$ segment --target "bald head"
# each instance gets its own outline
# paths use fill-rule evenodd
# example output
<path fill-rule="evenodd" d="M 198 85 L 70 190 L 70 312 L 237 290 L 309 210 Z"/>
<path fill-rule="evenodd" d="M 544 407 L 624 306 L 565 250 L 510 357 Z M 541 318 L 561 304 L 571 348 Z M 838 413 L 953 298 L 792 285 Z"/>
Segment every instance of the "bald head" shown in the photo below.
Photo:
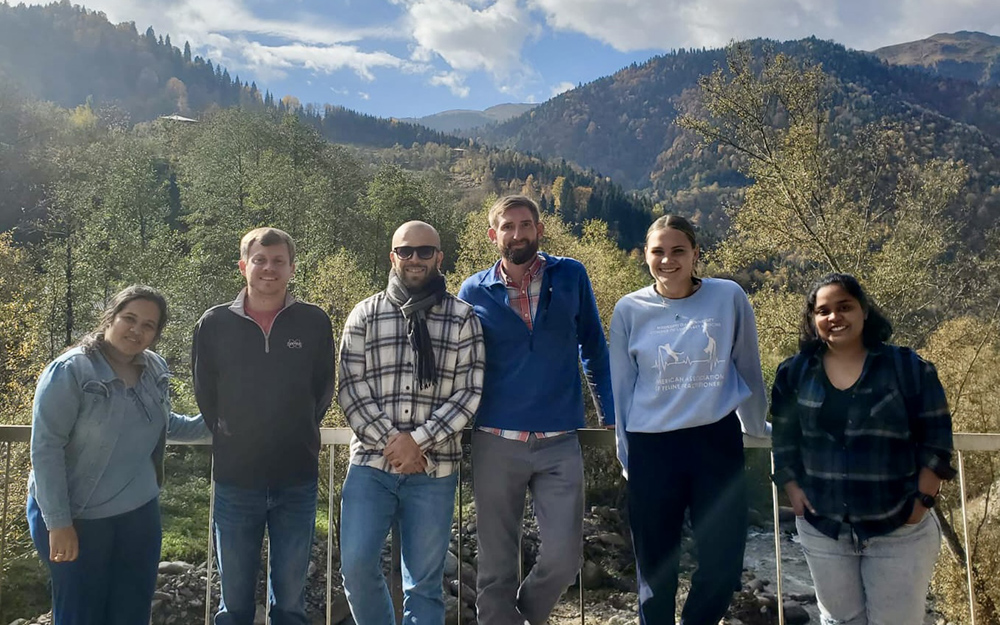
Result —
<path fill-rule="evenodd" d="M 436 248 L 440 248 L 440 236 L 434 227 L 425 222 L 415 220 L 404 223 L 396 230 L 392 238 L 392 247 L 410 246 L 414 247 L 430 245 Z"/>

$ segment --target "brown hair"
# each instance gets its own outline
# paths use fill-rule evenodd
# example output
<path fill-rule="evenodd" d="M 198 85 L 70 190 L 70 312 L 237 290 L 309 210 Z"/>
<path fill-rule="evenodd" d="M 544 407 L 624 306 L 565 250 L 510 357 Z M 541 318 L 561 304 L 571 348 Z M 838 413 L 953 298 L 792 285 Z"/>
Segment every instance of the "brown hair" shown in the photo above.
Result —
<path fill-rule="evenodd" d="M 283 230 L 271 227 L 263 227 L 252 230 L 244 235 L 240 244 L 240 259 L 245 261 L 249 260 L 249 256 L 250 250 L 255 242 L 259 242 L 263 246 L 267 247 L 284 243 L 287 247 L 289 255 L 289 262 L 294 265 L 295 259 L 295 244 L 291 236 Z"/>
<path fill-rule="evenodd" d="M 489 224 L 491 228 L 496 228 L 499 223 L 500 218 L 509 210 L 513 208 L 520 207 L 526 208 L 531 212 L 534 222 L 538 224 L 540 217 L 540 212 L 537 203 L 529 197 L 522 195 L 507 195 L 496 200 L 489 210 L 488 215 Z"/>
<path fill-rule="evenodd" d="M 158 290 L 142 285 L 132 285 L 122 290 L 113 296 L 104 310 L 96 328 L 81 338 L 76 345 L 82 348 L 85 353 L 92 354 L 96 352 L 104 340 L 104 334 L 112 324 L 119 313 L 131 302 L 137 300 L 145 300 L 153 302 L 159 309 L 160 315 L 153 344 L 159 339 L 168 321 L 168 311 L 166 299 Z"/>
<path fill-rule="evenodd" d="M 645 238 L 646 244 L 651 235 L 655 232 L 669 228 L 677 230 L 681 232 L 687 237 L 693 249 L 698 247 L 697 241 L 693 225 L 686 218 L 676 215 L 664 215 L 655 220 L 647 230 Z"/>

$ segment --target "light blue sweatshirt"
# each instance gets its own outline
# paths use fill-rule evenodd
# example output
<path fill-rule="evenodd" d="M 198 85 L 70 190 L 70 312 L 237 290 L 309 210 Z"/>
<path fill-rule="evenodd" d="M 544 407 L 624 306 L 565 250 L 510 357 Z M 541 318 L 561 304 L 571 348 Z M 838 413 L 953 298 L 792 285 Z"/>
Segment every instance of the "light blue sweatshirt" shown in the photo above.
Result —
<path fill-rule="evenodd" d="M 746 434 L 757 437 L 770 436 L 770 424 L 766 422 L 767 398 L 762 374 L 753 309 L 741 287 L 730 280 L 706 278 L 692 295 L 681 299 L 670 299 L 660 296 L 651 285 L 627 295 L 616 304 L 612 319 L 609 338 L 612 382 L 616 416 L 617 454 L 627 478 L 627 432 L 657 433 L 701 426 L 717 422 L 735 410 Z"/>

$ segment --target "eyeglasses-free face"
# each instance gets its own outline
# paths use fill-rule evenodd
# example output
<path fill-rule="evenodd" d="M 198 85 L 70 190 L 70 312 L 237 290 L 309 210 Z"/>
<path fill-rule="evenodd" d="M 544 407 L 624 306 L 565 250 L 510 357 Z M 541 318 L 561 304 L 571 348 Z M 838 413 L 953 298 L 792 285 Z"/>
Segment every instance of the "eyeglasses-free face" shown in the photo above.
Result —
<path fill-rule="evenodd" d="M 439 250 L 436 246 L 428 245 L 423 245 L 419 246 L 401 246 L 392 248 L 397 257 L 403 260 L 409 260 L 415 252 L 418 257 L 423 260 L 431 259 Z"/>

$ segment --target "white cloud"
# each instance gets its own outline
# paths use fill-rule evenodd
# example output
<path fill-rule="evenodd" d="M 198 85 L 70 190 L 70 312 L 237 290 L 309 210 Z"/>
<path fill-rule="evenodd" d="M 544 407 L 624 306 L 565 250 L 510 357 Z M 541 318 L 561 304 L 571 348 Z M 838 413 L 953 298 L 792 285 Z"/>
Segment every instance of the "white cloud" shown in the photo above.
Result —
<path fill-rule="evenodd" d="M 926 37 L 937 32 L 974 29 L 1000 33 L 1000 4 L 994 0 L 901 0 L 893 3 L 867 0 L 757 0 L 751 3 L 740 0 L 526 0 L 532 8 L 542 13 L 547 24 L 555 29 L 581 33 L 622 51 L 671 49 L 681 47 L 718 47 L 736 39 L 767 37 L 785 40 L 814 35 L 823 39 L 832 39 L 854 48 L 867 49 Z"/>
<path fill-rule="evenodd" d="M 464 77 L 460 74 L 456 72 L 442 72 L 431 77 L 430 84 L 434 86 L 443 86 L 448 87 L 451 92 L 458 97 L 465 98 L 469 96 L 470 92 L 469 87 L 464 84 Z"/>
<path fill-rule="evenodd" d="M 531 22 L 531 17 L 518 0 L 498 0 L 489 4 L 483 1 L 471 3 L 455 0 L 413 0 L 406 5 L 409 29 L 416 45 L 411 58 L 422 63 L 438 56 L 453 70 L 458 72 L 485 71 L 502 83 L 526 72 L 520 53 L 527 38 L 540 35 L 540 26 Z"/>
<path fill-rule="evenodd" d="M 357 94 L 361 99 L 365 100 L 369 100 L 370 98 L 370 94 L 366 92 L 358 91 Z"/>
<path fill-rule="evenodd" d="M 253 68 L 269 68 L 281 70 L 299 67 L 327 74 L 342 69 L 350 69 L 365 81 L 375 80 L 373 70 L 377 68 L 391 68 L 411 72 L 422 71 L 418 65 L 384 52 L 365 52 L 352 45 L 312 46 L 299 43 L 279 46 L 267 46 L 251 41 L 243 41 L 239 47 L 247 64 Z"/>
<path fill-rule="evenodd" d="M 554 97 L 569 90 L 573 89 L 576 85 L 572 82 L 564 81 L 552 87 L 550 93 L 550 97 Z"/>

